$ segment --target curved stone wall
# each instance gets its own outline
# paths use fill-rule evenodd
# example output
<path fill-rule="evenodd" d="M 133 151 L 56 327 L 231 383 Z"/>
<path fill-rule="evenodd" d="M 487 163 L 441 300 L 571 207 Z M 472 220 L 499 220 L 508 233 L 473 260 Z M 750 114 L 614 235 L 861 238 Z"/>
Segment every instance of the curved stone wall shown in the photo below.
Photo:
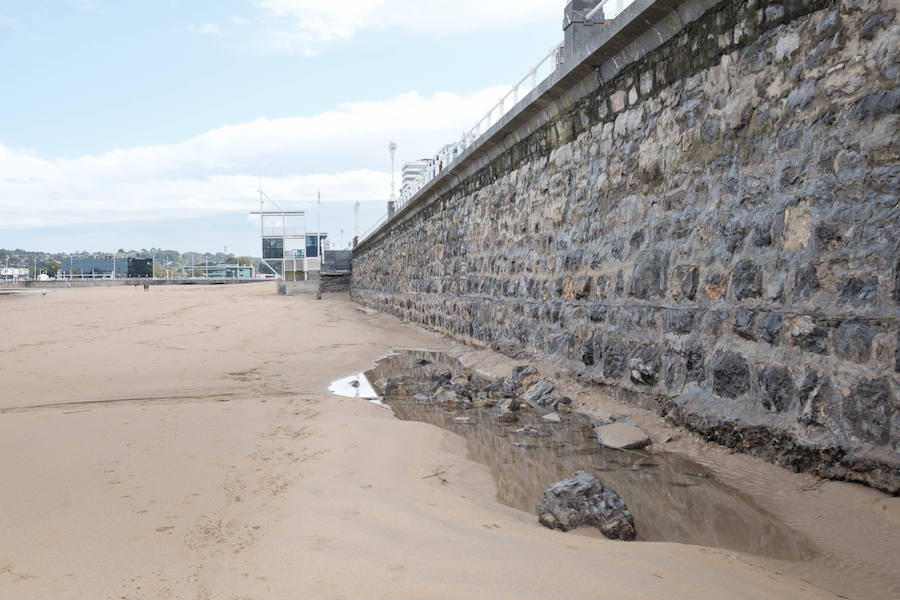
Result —
<path fill-rule="evenodd" d="M 358 248 L 354 255 L 352 293 L 361 303 L 510 354 L 546 353 L 569 362 L 572 375 L 636 403 L 653 408 L 719 442 L 798 469 L 859 481 L 896 493 L 900 488 L 900 139 L 900 26 L 891 1 L 868 0 L 769 2 L 728 0 L 717 3 L 644 2 L 660 15 L 654 26 L 666 32 L 654 39 L 635 26 L 604 42 L 616 48 L 582 52 L 588 76 L 556 78 L 554 103 L 533 96 L 540 108 L 498 130 L 478 158 L 464 159 Z"/>

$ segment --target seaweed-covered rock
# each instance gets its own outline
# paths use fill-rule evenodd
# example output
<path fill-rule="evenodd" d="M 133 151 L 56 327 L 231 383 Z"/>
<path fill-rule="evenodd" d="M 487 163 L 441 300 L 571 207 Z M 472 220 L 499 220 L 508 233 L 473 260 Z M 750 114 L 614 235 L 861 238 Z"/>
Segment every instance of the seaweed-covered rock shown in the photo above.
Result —
<path fill-rule="evenodd" d="M 603 485 L 599 480 L 584 472 L 578 470 L 573 477 L 552 484 L 544 494 L 538 508 L 539 520 L 544 526 L 565 531 L 582 526 L 592 526 L 597 528 L 607 537 L 612 539 L 633 540 L 635 536 L 634 520 L 624 500 L 612 489 Z"/>

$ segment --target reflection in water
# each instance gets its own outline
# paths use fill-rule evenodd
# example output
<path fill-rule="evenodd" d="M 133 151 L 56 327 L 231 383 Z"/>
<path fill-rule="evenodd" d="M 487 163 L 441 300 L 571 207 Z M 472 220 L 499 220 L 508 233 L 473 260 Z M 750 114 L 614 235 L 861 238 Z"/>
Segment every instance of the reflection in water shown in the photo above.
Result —
<path fill-rule="evenodd" d="M 387 407 L 387 405 L 382 402 L 381 397 L 373 388 L 365 373 L 358 373 L 358 374 L 333 382 L 329 387 L 329 391 L 336 395 L 354 398 L 366 399 L 375 404 Z"/>
<path fill-rule="evenodd" d="M 358 393 L 340 394 L 366 398 L 381 392 L 388 378 L 403 376 L 409 379 L 400 393 L 383 398 L 399 419 L 432 423 L 467 439 L 471 459 L 488 466 L 497 483 L 499 501 L 534 514 L 541 497 L 550 484 L 573 475 L 578 470 L 586 471 L 617 491 L 625 500 L 634 517 L 639 540 L 676 542 L 724 548 L 787 559 L 803 559 L 812 556 L 811 544 L 735 490 L 715 480 L 705 468 L 682 456 L 669 453 L 612 450 L 599 446 L 587 419 L 578 414 L 553 424 L 521 410 L 517 424 L 499 424 L 494 408 L 477 408 L 465 411 L 446 411 L 424 399 L 433 381 L 427 379 L 425 363 L 432 371 L 437 367 L 461 376 L 464 370 L 456 360 L 438 353 L 421 351 L 408 351 L 386 357 L 363 376 L 354 376 L 342 381 L 359 380 Z M 455 420 L 464 414 L 466 420 Z"/>

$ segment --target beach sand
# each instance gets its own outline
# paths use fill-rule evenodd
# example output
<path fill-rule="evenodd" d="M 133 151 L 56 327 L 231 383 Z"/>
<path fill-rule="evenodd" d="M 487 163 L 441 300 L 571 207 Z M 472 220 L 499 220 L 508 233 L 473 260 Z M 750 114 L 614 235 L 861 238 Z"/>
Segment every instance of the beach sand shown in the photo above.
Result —
<path fill-rule="evenodd" d="M 535 516 L 499 504 L 488 469 L 467 459 L 463 440 L 427 424 L 397 421 L 386 408 L 361 400 L 331 396 L 329 382 L 362 370 L 393 347 L 462 350 L 439 336 L 385 315 L 365 315 L 346 296 L 282 297 L 269 283 L 237 286 L 187 286 L 53 290 L 46 294 L 0 298 L 0 599 L 35 599 L 502 598 L 753 598 L 892 597 L 897 582 L 884 572 L 897 557 L 898 500 L 859 486 L 831 483 L 803 489 L 810 480 L 748 458 L 712 451 L 685 435 L 684 451 L 708 455 L 708 462 L 725 472 L 736 463 L 761 481 L 777 481 L 784 497 L 771 510 L 786 507 L 791 525 L 811 531 L 818 526 L 804 513 L 822 506 L 832 511 L 826 518 L 862 530 L 883 560 L 798 565 L 722 550 L 664 543 L 623 543 L 572 532 L 564 534 L 540 527 Z M 836 544 L 829 557 L 842 552 L 840 528 L 816 542 Z"/>

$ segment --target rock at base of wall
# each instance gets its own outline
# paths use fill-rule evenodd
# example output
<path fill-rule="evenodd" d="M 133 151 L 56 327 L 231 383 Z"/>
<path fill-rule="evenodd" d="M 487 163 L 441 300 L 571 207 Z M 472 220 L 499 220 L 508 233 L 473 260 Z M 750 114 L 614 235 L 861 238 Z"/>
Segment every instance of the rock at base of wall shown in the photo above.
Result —
<path fill-rule="evenodd" d="M 651 440 L 644 431 L 637 427 L 626 423 L 618 422 L 606 425 L 600 425 L 595 428 L 595 434 L 599 443 L 604 446 L 616 449 L 636 450 L 644 448 L 652 443 Z"/>
<path fill-rule="evenodd" d="M 599 480 L 586 473 L 579 471 L 573 477 L 552 484 L 544 494 L 538 509 L 540 523 L 549 528 L 565 531 L 582 526 L 592 526 L 597 528 L 607 537 L 611 539 L 635 540 L 635 531 L 633 517 L 622 498 L 612 489 L 604 486 Z"/>

